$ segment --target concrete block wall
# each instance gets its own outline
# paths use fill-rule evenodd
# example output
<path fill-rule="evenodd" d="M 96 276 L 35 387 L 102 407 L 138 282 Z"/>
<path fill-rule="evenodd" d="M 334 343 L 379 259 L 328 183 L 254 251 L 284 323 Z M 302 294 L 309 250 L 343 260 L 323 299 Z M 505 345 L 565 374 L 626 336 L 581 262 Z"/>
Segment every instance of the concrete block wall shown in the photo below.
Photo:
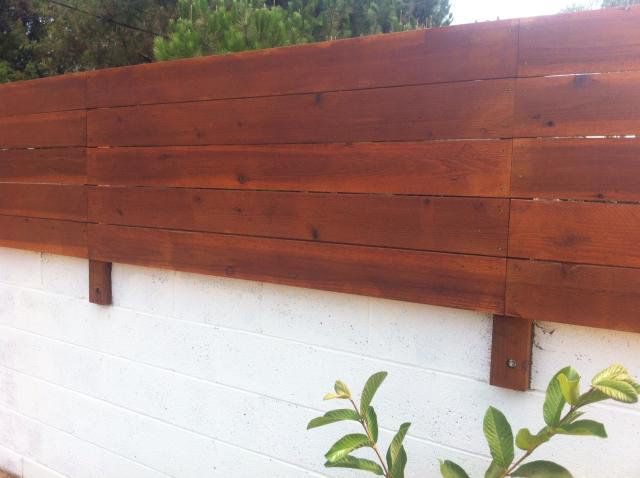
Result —
<path fill-rule="evenodd" d="M 586 377 L 613 362 L 621 362 L 640 375 L 640 335 L 544 323 L 537 324 L 532 391 L 523 394 L 488 386 L 491 318 L 485 314 L 327 292 L 115 264 L 113 269 L 114 307 L 100 307 L 87 302 L 87 264 L 85 260 L 0 248 L 0 467 L 25 478 L 103 478 L 210 477 L 240 478 L 359 477 L 361 472 L 323 469 L 323 453 L 350 426 L 341 424 L 306 432 L 307 421 L 335 405 L 320 400 L 338 377 L 358 391 L 368 375 L 382 369 L 391 373 L 375 400 L 385 444 L 402 421 L 414 422 L 406 444 L 409 457 L 408 478 L 438 477 L 438 458 L 457 460 L 478 478 L 489 460 L 482 432 L 482 415 L 490 403 L 504 410 L 516 428 L 541 426 L 541 407 L 547 380 L 559 368 L 571 363 Z M 593 406 L 592 417 L 606 421 L 610 439 L 561 437 L 556 448 L 543 448 L 537 457 L 555 459 L 571 468 L 577 478 L 640 477 L 640 408 L 609 404 Z"/>

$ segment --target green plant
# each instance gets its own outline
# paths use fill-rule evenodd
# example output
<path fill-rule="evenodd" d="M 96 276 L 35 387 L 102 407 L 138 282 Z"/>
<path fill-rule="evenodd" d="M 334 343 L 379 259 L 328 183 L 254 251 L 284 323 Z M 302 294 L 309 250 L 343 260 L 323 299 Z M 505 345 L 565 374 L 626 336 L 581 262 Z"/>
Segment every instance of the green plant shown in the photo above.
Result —
<path fill-rule="evenodd" d="M 407 454 L 402 444 L 411 423 L 403 423 L 393 439 L 386 453 L 386 461 L 382 456 L 378 446 L 378 432 L 377 415 L 371 404 L 373 397 L 386 377 L 388 372 L 378 372 L 368 379 L 361 394 L 360 406 L 357 405 L 347 385 L 339 380 L 335 382 L 334 391 L 325 395 L 324 400 L 339 399 L 350 401 L 352 409 L 348 408 L 329 411 L 324 415 L 308 422 L 307 430 L 337 422 L 347 420 L 355 421 L 360 423 L 365 433 L 355 433 L 346 435 L 337 441 L 325 455 L 326 461 L 325 466 L 358 469 L 389 478 L 403 478 L 407 459 Z M 371 448 L 378 462 L 353 456 L 352 452 L 361 448 Z"/>
<path fill-rule="evenodd" d="M 580 376 L 572 367 L 565 367 L 553 376 L 548 385 L 543 406 L 544 427 L 533 435 L 528 428 L 520 429 L 514 438 L 511 426 L 502 412 L 494 407 L 489 407 L 484 417 L 483 430 L 488 443 L 492 461 L 485 474 L 485 478 L 523 477 L 528 478 L 573 478 L 569 471 L 556 463 L 542 460 L 525 462 L 536 449 L 556 435 L 566 435 L 607 437 L 604 425 L 596 421 L 582 418 L 585 406 L 601 401 L 610 400 L 626 403 L 637 403 L 640 392 L 640 385 L 622 365 L 613 365 L 599 373 L 592 379 L 590 388 L 584 393 L 580 393 Z M 348 387 L 341 381 L 335 382 L 335 393 L 326 394 L 325 399 L 342 399 L 350 401 L 354 409 L 333 410 L 313 420 L 308 424 L 309 429 L 345 420 L 358 421 L 366 434 L 350 434 L 337 441 L 327 453 L 325 466 L 351 468 L 367 471 L 388 478 L 403 478 L 407 457 L 402 444 L 410 424 L 404 423 L 392 441 L 384 461 L 378 449 L 378 431 L 377 418 L 371 403 L 373 396 L 387 375 L 387 372 L 378 372 L 369 378 L 362 393 L 360 407 L 354 401 Z M 441 475 L 445 478 L 470 478 L 462 467 L 450 460 L 440 462 Z M 371 448 L 380 463 L 350 455 L 353 451 L 366 447 Z M 524 452 L 516 461 L 515 446 Z"/>

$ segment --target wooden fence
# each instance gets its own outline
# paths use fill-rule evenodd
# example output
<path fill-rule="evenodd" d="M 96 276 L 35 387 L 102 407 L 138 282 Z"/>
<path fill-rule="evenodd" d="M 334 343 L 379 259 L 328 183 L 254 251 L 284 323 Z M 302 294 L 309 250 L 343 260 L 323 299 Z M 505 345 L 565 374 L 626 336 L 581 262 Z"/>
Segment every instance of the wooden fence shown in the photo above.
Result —
<path fill-rule="evenodd" d="M 640 9 L 634 8 L 467 25 L 113 69 L 0 86 L 0 245 L 85 257 L 94 261 L 91 278 L 107 288 L 100 263 L 123 262 L 470 309 L 526 319 L 505 322 L 520 329 L 523 340 L 502 352 L 494 344 L 494 362 L 530 346 L 530 319 L 640 332 L 640 138 L 640 21 Z"/>

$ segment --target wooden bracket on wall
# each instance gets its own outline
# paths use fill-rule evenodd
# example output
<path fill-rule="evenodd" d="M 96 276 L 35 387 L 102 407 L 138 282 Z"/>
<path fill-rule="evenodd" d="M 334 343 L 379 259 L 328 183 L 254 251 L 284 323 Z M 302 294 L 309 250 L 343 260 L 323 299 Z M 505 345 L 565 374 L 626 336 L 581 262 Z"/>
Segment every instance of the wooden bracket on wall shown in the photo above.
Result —
<path fill-rule="evenodd" d="M 111 277 L 112 263 L 92 260 L 89 260 L 89 299 L 91 303 L 102 305 L 110 305 L 112 302 L 112 284 Z"/>
<path fill-rule="evenodd" d="M 491 359 L 490 382 L 493 385 L 520 391 L 528 390 L 530 385 L 531 365 L 531 359 L 533 340 L 533 321 L 527 319 L 504 316 L 494 315 L 493 320 L 492 347 Z"/>

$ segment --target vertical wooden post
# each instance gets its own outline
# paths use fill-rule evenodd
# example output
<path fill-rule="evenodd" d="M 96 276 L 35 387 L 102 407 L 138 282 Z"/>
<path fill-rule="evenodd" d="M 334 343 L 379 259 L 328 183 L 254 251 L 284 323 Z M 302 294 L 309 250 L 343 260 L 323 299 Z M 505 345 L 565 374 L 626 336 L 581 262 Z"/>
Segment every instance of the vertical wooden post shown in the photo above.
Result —
<path fill-rule="evenodd" d="M 102 305 L 110 305 L 112 302 L 112 290 L 111 275 L 112 263 L 92 260 L 89 260 L 89 299 L 91 303 Z"/>
<path fill-rule="evenodd" d="M 491 385 L 523 391 L 528 390 L 530 385 L 531 359 L 533 340 L 533 321 L 526 319 L 494 315 L 493 320 L 492 346 L 490 380 Z"/>

